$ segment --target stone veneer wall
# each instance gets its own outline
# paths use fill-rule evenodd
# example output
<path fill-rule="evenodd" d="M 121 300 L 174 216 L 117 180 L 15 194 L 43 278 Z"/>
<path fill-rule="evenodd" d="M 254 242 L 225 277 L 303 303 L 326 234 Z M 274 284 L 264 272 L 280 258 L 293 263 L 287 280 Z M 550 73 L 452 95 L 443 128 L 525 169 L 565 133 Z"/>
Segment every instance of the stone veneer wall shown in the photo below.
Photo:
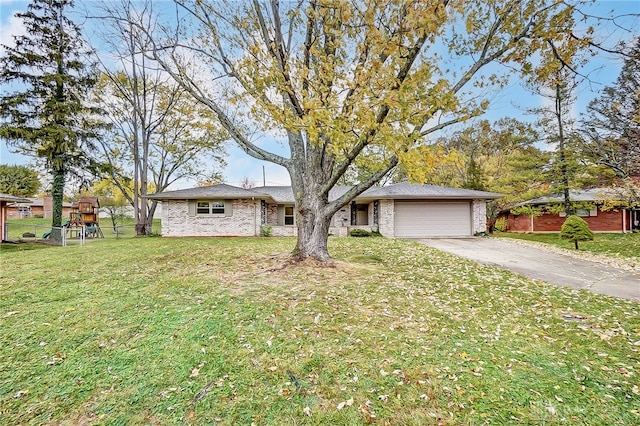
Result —
<path fill-rule="evenodd" d="M 379 231 L 383 236 L 391 238 L 395 236 L 394 223 L 394 200 L 379 200 L 379 210 L 378 214 L 379 218 L 379 223 L 378 227 Z"/>
<path fill-rule="evenodd" d="M 162 235 L 169 237 L 198 236 L 260 236 L 261 212 L 260 201 L 244 200 L 233 200 L 233 215 L 228 217 L 220 216 L 188 216 L 188 203 L 183 200 L 169 201 L 162 202 Z M 370 230 L 377 229 L 383 236 L 392 238 L 395 234 L 394 225 L 394 200 L 380 200 L 378 211 L 378 225 L 373 224 L 373 202 L 369 206 L 369 225 L 356 227 Z M 270 203 L 267 207 L 267 218 L 266 223 L 272 226 L 272 236 L 297 236 L 297 226 L 277 225 L 278 215 L 278 206 Z M 348 205 L 336 213 L 330 233 L 337 236 L 346 236 L 350 226 L 350 206 Z M 482 200 L 474 200 L 472 204 L 473 225 L 472 234 L 486 231 L 486 203 Z M 347 226 L 339 226 L 344 222 Z M 347 221 L 343 222 L 344 217 Z"/>
<path fill-rule="evenodd" d="M 473 200 L 471 207 L 472 207 L 472 235 L 482 232 L 487 232 L 486 207 L 486 202 L 483 200 Z"/>
<path fill-rule="evenodd" d="M 260 203 L 252 200 L 233 200 L 233 211 L 231 216 L 189 216 L 188 209 L 189 203 L 183 200 L 169 200 L 162 203 L 162 235 L 168 237 L 201 236 L 255 236 L 260 235 Z"/>
<path fill-rule="evenodd" d="M 267 204 L 266 207 L 266 224 L 273 225 L 271 226 L 276 226 L 278 223 L 278 206 L 275 204 Z"/>

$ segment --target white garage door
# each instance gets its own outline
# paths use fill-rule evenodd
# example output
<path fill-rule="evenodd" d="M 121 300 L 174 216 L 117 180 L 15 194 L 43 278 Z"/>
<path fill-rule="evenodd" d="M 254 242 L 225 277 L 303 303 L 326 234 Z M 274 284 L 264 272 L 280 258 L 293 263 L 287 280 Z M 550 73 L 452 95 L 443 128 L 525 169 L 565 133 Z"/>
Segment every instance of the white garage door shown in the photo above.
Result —
<path fill-rule="evenodd" d="M 403 238 L 417 238 L 445 236 L 471 236 L 471 202 L 399 202 L 395 201 L 395 236 Z"/>

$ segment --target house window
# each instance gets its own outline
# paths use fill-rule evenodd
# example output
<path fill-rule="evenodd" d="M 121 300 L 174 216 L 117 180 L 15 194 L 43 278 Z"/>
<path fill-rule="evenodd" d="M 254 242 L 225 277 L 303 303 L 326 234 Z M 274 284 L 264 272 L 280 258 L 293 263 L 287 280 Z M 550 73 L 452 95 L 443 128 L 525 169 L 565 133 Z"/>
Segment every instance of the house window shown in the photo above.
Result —
<path fill-rule="evenodd" d="M 197 201 L 196 212 L 199 215 L 225 215 L 225 205 L 224 201 Z"/>
<path fill-rule="evenodd" d="M 589 209 L 579 208 L 578 210 L 577 208 L 575 213 L 577 216 L 584 217 L 589 217 L 590 215 L 590 211 Z"/>
<path fill-rule="evenodd" d="M 292 206 L 285 206 L 284 209 L 284 225 L 294 225 L 294 207 Z"/>

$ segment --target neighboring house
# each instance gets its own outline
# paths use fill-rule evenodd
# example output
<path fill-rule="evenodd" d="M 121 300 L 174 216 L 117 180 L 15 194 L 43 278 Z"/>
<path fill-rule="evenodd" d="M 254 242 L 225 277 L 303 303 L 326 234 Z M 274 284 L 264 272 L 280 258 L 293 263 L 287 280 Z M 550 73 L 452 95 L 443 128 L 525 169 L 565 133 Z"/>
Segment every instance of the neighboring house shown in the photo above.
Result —
<path fill-rule="evenodd" d="M 52 218 L 52 213 L 53 209 L 52 202 L 52 195 L 47 195 L 42 198 L 26 198 L 27 202 L 16 203 L 9 206 L 7 211 L 9 219 L 18 219 L 35 217 Z M 69 217 L 72 207 L 72 203 L 67 202 L 63 202 L 63 207 L 62 218 Z"/>
<path fill-rule="evenodd" d="M 0 241 L 5 241 L 8 235 L 7 222 L 9 217 L 8 213 L 9 209 L 13 207 L 17 203 L 29 204 L 30 200 L 22 197 L 18 197 L 8 194 L 0 193 Z"/>
<path fill-rule="evenodd" d="M 577 208 L 575 213 L 586 221 L 593 232 L 631 232 L 634 228 L 634 222 L 640 221 L 640 207 L 629 202 L 629 197 L 623 191 L 610 188 L 596 188 L 592 189 L 570 191 L 570 200 L 583 208 Z M 518 205 L 534 207 L 538 211 L 538 215 L 514 214 L 510 211 L 518 211 L 512 208 L 508 211 L 504 211 L 497 217 L 506 219 L 507 231 L 512 232 L 553 233 L 559 232 L 566 217 L 564 212 L 557 213 L 546 211 L 546 207 L 563 204 L 564 200 L 562 194 L 532 199 Z"/>
<path fill-rule="evenodd" d="M 332 217 L 330 233 L 334 235 L 345 236 L 353 229 L 375 230 L 388 237 L 419 238 L 427 237 L 470 236 L 486 230 L 486 200 L 500 198 L 500 194 L 487 192 L 427 185 L 400 184 L 371 188 L 343 207 Z M 212 186 L 202 187 L 151 194 L 147 198 L 160 201 L 162 208 L 162 235 L 168 237 L 203 236 L 259 236 L 263 226 L 271 226 L 271 236 L 295 236 L 297 232 L 292 188 L 288 186 L 269 186 L 247 189 L 221 184 Z M 339 186 L 331 190 L 328 198 L 335 199 L 346 192 L 350 187 Z"/>

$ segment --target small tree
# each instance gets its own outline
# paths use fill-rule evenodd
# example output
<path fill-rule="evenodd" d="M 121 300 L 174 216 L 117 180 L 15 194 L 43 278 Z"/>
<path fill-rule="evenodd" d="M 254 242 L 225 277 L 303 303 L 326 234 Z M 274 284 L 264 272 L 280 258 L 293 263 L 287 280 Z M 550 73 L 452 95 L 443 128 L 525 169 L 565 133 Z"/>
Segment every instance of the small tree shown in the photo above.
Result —
<path fill-rule="evenodd" d="M 592 241 L 594 238 L 594 233 L 590 230 L 586 221 L 578 216 L 574 215 L 569 215 L 561 227 L 560 238 L 575 242 L 574 243 L 576 251 L 579 247 L 577 242 L 581 241 Z"/>

